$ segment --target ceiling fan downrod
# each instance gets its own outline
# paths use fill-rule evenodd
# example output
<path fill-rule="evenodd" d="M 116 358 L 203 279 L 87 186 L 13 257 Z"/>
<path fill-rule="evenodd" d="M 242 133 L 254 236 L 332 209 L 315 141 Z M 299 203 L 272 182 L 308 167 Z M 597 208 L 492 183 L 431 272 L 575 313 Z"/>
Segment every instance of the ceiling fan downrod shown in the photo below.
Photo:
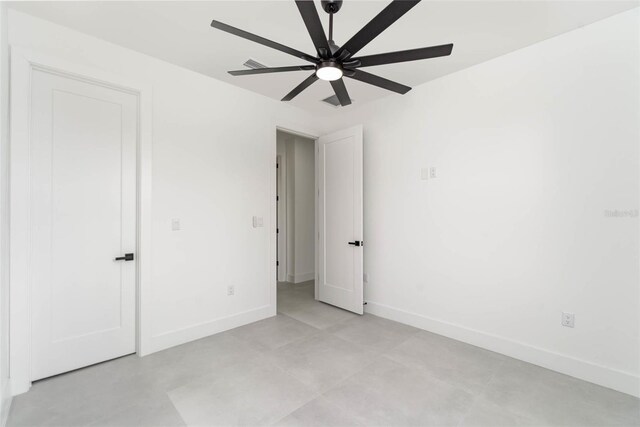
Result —
<path fill-rule="evenodd" d="M 328 40 L 331 45 L 333 42 L 333 13 L 330 13 L 329 16 L 329 35 Z"/>
<path fill-rule="evenodd" d="M 330 52 L 332 56 L 338 50 L 339 46 L 337 46 L 333 39 L 333 15 L 339 11 L 342 5 L 343 1 L 341 0 L 322 0 L 321 5 L 324 11 L 329 14 L 329 27 L 328 42 L 331 52 Z"/>

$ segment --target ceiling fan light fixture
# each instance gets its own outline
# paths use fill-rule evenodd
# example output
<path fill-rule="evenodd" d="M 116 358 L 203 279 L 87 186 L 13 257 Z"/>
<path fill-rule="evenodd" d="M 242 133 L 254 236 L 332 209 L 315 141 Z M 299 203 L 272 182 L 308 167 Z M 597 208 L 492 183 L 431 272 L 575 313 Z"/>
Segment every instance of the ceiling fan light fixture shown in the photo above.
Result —
<path fill-rule="evenodd" d="M 335 81 L 340 79 L 343 75 L 343 71 L 341 67 L 334 61 L 324 61 L 319 63 L 316 70 L 316 76 L 320 79 L 326 81 Z"/>

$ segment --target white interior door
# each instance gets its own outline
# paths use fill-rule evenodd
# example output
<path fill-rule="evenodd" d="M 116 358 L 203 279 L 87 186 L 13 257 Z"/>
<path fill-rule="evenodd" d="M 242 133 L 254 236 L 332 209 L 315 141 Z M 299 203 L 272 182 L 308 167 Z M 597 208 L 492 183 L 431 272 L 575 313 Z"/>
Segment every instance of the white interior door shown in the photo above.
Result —
<path fill-rule="evenodd" d="M 136 175 L 137 97 L 119 90 L 58 74 L 35 70 L 32 74 L 31 125 L 31 236 L 32 364 L 31 379 L 36 380 L 135 352 L 135 334 L 136 262 L 116 261 L 115 258 L 136 251 Z"/>
<path fill-rule="evenodd" d="M 318 209 L 318 253 L 319 275 L 318 296 L 319 300 L 359 314 L 363 314 L 363 189 L 362 126 L 358 126 L 318 138 L 318 194 L 319 198 Z"/>

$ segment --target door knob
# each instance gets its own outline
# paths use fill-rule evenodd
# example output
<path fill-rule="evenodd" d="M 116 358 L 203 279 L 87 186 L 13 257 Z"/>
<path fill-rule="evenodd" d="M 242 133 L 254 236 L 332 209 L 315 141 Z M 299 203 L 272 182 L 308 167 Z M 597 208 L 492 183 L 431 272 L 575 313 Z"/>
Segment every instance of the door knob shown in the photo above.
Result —
<path fill-rule="evenodd" d="M 116 257 L 115 260 L 116 261 L 124 260 L 125 261 L 130 261 L 134 260 L 134 254 L 132 253 L 126 253 L 125 255 L 120 257 Z"/>
<path fill-rule="evenodd" d="M 363 246 L 363 242 L 358 240 L 352 242 L 348 242 L 349 245 L 358 246 Z"/>

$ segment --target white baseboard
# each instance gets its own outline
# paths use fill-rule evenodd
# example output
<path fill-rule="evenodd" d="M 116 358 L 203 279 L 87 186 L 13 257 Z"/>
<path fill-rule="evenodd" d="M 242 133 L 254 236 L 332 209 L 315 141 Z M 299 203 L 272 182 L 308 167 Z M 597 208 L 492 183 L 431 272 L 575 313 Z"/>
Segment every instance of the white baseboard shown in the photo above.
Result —
<path fill-rule="evenodd" d="M 366 312 L 464 342 L 496 352 L 574 377 L 625 393 L 633 396 L 640 397 L 640 377 L 633 374 L 554 352 L 527 344 L 447 322 L 435 319 L 382 304 L 368 301 L 366 307 Z"/>
<path fill-rule="evenodd" d="M 0 411 L 0 424 L 2 427 L 6 427 L 8 419 L 12 401 L 13 398 L 10 396 L 2 399 L 2 405 Z"/>
<path fill-rule="evenodd" d="M 219 333 L 231 329 L 261 320 L 275 315 L 275 309 L 269 305 L 243 312 L 230 316 L 216 319 L 206 322 L 175 330 L 162 333 L 152 337 L 150 345 L 151 349 L 146 355 L 172 347 Z"/>
<path fill-rule="evenodd" d="M 293 278 L 292 283 L 300 283 L 312 280 L 314 279 L 315 275 L 312 271 L 311 273 L 299 274 L 294 275 Z"/>
<path fill-rule="evenodd" d="M 0 426 L 4 427 L 6 426 L 12 401 L 11 389 L 9 380 L 7 380 L 1 392 L 2 393 L 1 397 L 0 408 Z"/>

